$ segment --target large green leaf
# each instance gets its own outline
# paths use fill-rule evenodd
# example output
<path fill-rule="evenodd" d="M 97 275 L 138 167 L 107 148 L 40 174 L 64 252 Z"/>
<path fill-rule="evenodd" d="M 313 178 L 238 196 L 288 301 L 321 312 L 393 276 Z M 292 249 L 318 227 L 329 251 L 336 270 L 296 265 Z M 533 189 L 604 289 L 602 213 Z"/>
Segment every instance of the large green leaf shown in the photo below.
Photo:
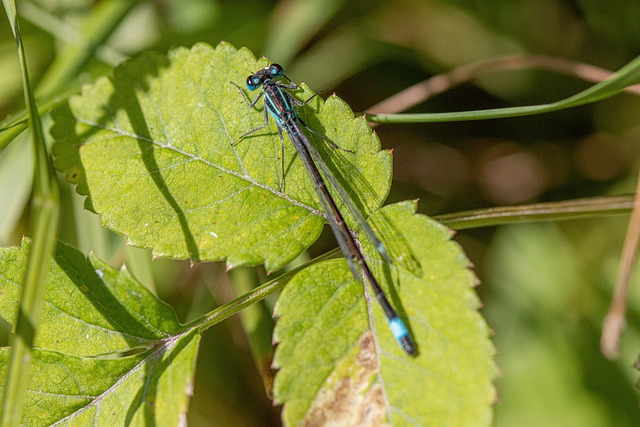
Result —
<path fill-rule="evenodd" d="M 126 269 L 115 271 L 102 261 L 92 256 L 88 260 L 76 250 L 65 245 L 59 244 L 54 255 L 55 264 L 52 268 L 46 290 L 40 323 L 34 346 L 79 356 L 87 356 L 122 352 L 138 347 L 151 347 L 158 340 L 167 338 L 179 331 L 180 326 L 171 307 L 158 300 L 132 277 Z M 4 248 L 0 254 L 1 271 L 0 282 L 0 316 L 12 324 L 16 322 L 16 310 L 22 290 L 21 282 L 30 246 L 26 241 L 21 248 Z"/>
<path fill-rule="evenodd" d="M 493 348 L 488 338 L 489 330 L 477 311 L 479 302 L 473 290 L 475 279 L 468 267 L 468 261 L 458 245 L 450 241 L 451 231 L 426 217 L 414 214 L 415 206 L 410 202 L 385 208 L 389 219 L 398 224 L 424 271 L 423 277 L 417 277 L 404 269 L 379 263 L 372 264 L 376 277 L 392 277 L 397 288 L 387 292 L 406 315 L 413 336 L 417 341 L 420 354 L 414 358 L 405 356 L 388 329 L 383 312 L 360 283 L 354 281 L 344 260 L 329 261 L 299 273 L 287 286 L 278 302 L 277 311 L 281 317 L 276 327 L 276 338 L 280 341 L 274 362 L 279 368 L 273 392 L 277 400 L 285 403 L 283 417 L 288 425 L 323 425 L 329 421 L 342 425 L 378 425 L 389 421 L 393 425 L 478 426 L 491 424 L 491 405 L 495 397 L 491 383 L 496 371 L 492 360 Z"/>
<path fill-rule="evenodd" d="M 157 425 L 175 426 L 186 415 L 199 339 L 197 329 L 182 329 L 170 307 L 158 300 L 124 269 L 116 271 L 95 257 L 86 258 L 76 250 L 63 244 L 58 244 L 48 276 L 42 318 L 36 334 L 32 374 L 28 388 L 22 421 L 25 426 L 58 425 Z M 21 277 L 30 249 L 29 243 L 25 240 L 21 248 L 0 248 L 0 315 L 11 323 L 15 323 L 17 302 L 21 289 Z M 10 348 L 0 348 L 0 385 L 6 380 Z"/>
<path fill-rule="evenodd" d="M 275 123 L 238 142 L 239 136 L 264 124 L 264 111 L 249 110 L 237 88 L 229 82 L 243 83 L 249 73 L 269 64 L 266 60 L 256 61 L 249 52 L 223 43 L 214 49 L 204 44 L 172 51 L 167 57 L 149 53 L 116 69 L 113 79 L 101 79 L 70 100 L 69 108 L 55 113 L 56 164 L 87 198 L 87 207 L 100 214 L 104 225 L 127 236 L 131 244 L 152 248 L 156 255 L 197 260 L 226 260 L 229 266 L 264 263 L 270 271 L 282 266 L 315 242 L 326 219 L 306 173 L 287 139 L 284 180 L 281 171 L 281 148 Z M 474 278 L 459 247 L 449 241 L 451 231 L 414 213 L 415 206 L 408 202 L 371 216 L 371 223 L 391 253 L 395 265 L 383 264 L 366 239 L 361 241 L 376 276 L 407 323 L 421 351 L 415 359 L 405 355 L 391 335 L 380 309 L 363 285 L 353 279 L 344 259 L 304 268 L 289 286 L 277 312 L 282 315 L 276 334 L 280 343 L 276 363 L 280 369 L 275 390 L 277 401 L 286 402 L 285 422 L 310 421 L 343 391 L 369 408 L 373 398 L 376 405 L 375 420 L 388 420 L 397 425 L 408 419 L 422 425 L 490 423 L 494 368 L 488 330 L 477 311 L 478 301 L 472 290 Z M 376 212 L 390 189 L 391 159 L 362 118 L 354 118 L 350 109 L 335 96 L 325 102 L 317 97 L 298 111 L 305 122 L 346 150 L 338 150 L 315 138 L 319 153 L 366 217 Z M 354 389 L 340 388 L 356 374 L 361 376 Z M 188 325 L 205 328 L 212 314 Z M 303 87 L 296 95 L 301 101 L 311 97 L 311 92 Z"/>
<path fill-rule="evenodd" d="M 152 248 L 156 256 L 200 260 L 226 260 L 230 266 L 264 263 L 269 270 L 277 269 L 293 259 L 316 240 L 325 221 L 314 191 L 292 147 L 286 146 L 284 182 L 281 176 L 280 144 L 274 124 L 235 144 L 239 136 L 263 124 L 264 114 L 248 109 L 237 87 L 229 82 L 243 83 L 250 71 L 265 68 L 266 60 L 256 61 L 249 52 L 223 43 L 214 49 L 202 43 L 190 49 L 176 49 L 167 56 L 147 54 L 116 69 L 114 79 L 104 78 L 85 88 L 81 96 L 71 98 L 69 109 L 57 112 L 53 132 L 58 141 L 54 148 L 57 165 L 88 199 L 88 206 L 101 215 L 103 225 L 127 236 L 132 245 Z M 317 96 L 300 114 L 310 126 L 335 141 L 345 150 L 332 150 L 336 161 L 349 168 L 350 180 L 339 176 L 360 207 L 369 212 L 379 206 L 389 190 L 391 175 L 390 153 L 380 151 L 379 141 L 362 118 L 355 118 L 347 105 L 335 96 L 324 102 Z M 297 96 L 304 100 L 311 95 L 306 90 Z M 318 149 L 326 151 L 326 143 Z"/>

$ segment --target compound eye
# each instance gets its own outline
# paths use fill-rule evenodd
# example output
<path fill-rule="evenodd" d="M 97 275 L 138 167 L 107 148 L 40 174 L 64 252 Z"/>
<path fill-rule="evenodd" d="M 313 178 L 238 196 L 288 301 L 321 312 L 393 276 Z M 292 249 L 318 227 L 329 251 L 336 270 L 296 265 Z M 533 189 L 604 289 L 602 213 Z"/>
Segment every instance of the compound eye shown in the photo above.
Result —
<path fill-rule="evenodd" d="M 249 75 L 251 76 L 247 77 L 246 84 L 248 89 L 253 90 L 260 86 L 262 82 L 261 82 L 260 78 L 255 75 Z"/>
<path fill-rule="evenodd" d="M 283 76 L 283 68 L 279 64 L 273 63 L 275 64 L 271 64 L 269 68 L 269 72 L 270 76 L 274 77 L 279 77 Z"/>

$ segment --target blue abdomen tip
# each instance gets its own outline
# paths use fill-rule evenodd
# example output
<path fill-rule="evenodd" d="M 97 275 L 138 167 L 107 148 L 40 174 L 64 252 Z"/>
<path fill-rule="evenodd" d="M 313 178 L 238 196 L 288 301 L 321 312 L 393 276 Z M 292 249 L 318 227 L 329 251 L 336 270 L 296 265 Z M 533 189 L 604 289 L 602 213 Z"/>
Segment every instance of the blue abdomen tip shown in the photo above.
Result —
<path fill-rule="evenodd" d="M 395 338 L 398 339 L 405 337 L 409 335 L 408 331 L 405 325 L 402 320 L 398 317 L 395 318 L 390 320 L 389 323 L 390 328 Z"/>

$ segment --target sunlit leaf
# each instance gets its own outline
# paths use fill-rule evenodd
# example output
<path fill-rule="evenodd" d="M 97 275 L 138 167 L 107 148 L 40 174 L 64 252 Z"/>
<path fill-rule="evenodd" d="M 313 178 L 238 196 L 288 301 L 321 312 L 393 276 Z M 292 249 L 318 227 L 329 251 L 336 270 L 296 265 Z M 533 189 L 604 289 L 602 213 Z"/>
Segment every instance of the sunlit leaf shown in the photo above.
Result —
<path fill-rule="evenodd" d="M 362 284 L 354 281 L 344 260 L 329 261 L 299 273 L 285 289 L 278 303 L 277 312 L 281 317 L 276 328 L 276 338 L 280 341 L 274 361 L 280 370 L 276 377 L 274 392 L 276 399 L 284 403 L 284 418 L 288 425 L 321 425 L 329 420 L 340 425 L 377 425 L 389 421 L 393 425 L 474 426 L 491 425 L 491 405 L 495 397 L 491 382 L 496 372 L 492 359 L 493 351 L 487 326 L 477 311 L 479 302 L 473 289 L 475 279 L 459 246 L 450 241 L 451 231 L 415 212 L 411 203 L 390 206 L 385 210 L 407 238 L 424 271 L 421 278 L 393 265 L 386 274 L 382 263 L 373 264 L 377 277 L 393 277 L 396 288 L 388 292 L 395 304 L 402 308 L 413 336 L 418 344 L 420 354 L 413 358 L 405 356 L 389 331 L 382 311 Z"/>
<path fill-rule="evenodd" d="M 86 258 L 77 251 L 63 244 L 58 244 L 48 278 L 41 323 L 36 336 L 32 372 L 24 407 L 22 422 L 25 426 L 58 425 L 177 425 L 186 415 L 199 339 L 197 330 L 182 330 L 171 308 L 157 299 L 125 270 L 116 271 L 95 257 Z M 2 317 L 13 324 L 15 320 L 16 297 L 21 289 L 20 279 L 30 244 L 25 240 L 21 248 L 0 248 L 0 309 Z M 0 384 L 6 380 L 10 348 L 0 348 Z"/>
<path fill-rule="evenodd" d="M 68 109 L 55 113 L 56 164 L 87 198 L 87 206 L 101 215 L 104 226 L 127 236 L 131 244 L 151 248 L 157 256 L 198 260 L 225 260 L 229 266 L 264 263 L 269 270 L 278 269 L 310 246 L 321 232 L 325 217 L 305 170 L 286 139 L 283 177 L 280 140 L 274 122 L 240 142 L 237 137 L 264 124 L 264 111 L 249 110 L 234 82 L 243 83 L 249 73 L 269 63 L 223 43 L 214 49 L 204 44 L 172 51 L 167 57 L 149 53 L 116 69 L 113 79 L 102 78 L 71 100 Z M 423 424 L 477 425 L 490 424 L 494 369 L 487 327 L 477 312 L 479 304 L 473 291 L 474 277 L 460 248 L 449 241 L 451 231 L 414 213 L 415 205 L 407 203 L 376 213 L 390 188 L 391 155 L 380 150 L 379 141 L 362 118 L 354 118 L 350 109 L 335 96 L 324 102 L 318 96 L 298 111 L 306 123 L 344 149 L 340 150 L 317 138 L 314 142 L 331 171 L 363 212 L 392 254 L 393 266 L 381 262 L 365 237 L 360 239 L 375 275 L 386 289 L 393 305 L 406 320 L 421 353 L 416 358 L 407 357 L 393 339 L 380 308 L 360 282 L 354 280 L 343 259 L 304 268 L 287 289 L 279 307 L 277 367 L 281 368 L 275 387 L 276 400 L 285 403 L 284 421 L 291 425 L 303 420 L 314 423 L 335 401 L 338 409 L 358 404 L 367 418 L 401 425 L 403 420 L 417 420 Z M 295 96 L 302 101 L 310 98 L 311 92 L 303 87 Z M 342 419 L 342 414 L 332 413 L 332 419 Z M 347 401 L 337 401 L 344 391 Z M 346 220 L 356 230 L 352 217 Z"/>
<path fill-rule="evenodd" d="M 56 249 L 44 300 L 41 320 L 34 346 L 80 356 L 106 354 L 127 351 L 132 348 L 150 346 L 160 339 L 165 339 L 181 330 L 172 308 L 158 300 L 143 286 L 134 279 L 127 270 L 115 271 L 102 261 L 92 256 L 88 259 L 76 250 L 60 243 Z M 16 309 L 21 293 L 21 275 L 26 265 L 29 243 L 25 241 L 22 248 L 4 248 L 0 254 L 1 271 L 0 290 L 3 296 L 0 300 L 0 315 L 13 325 L 17 315 Z"/>
<path fill-rule="evenodd" d="M 243 83 L 250 72 L 265 67 L 266 60 L 256 61 L 249 52 L 223 43 L 214 49 L 202 43 L 190 49 L 176 49 L 167 56 L 147 54 L 116 69 L 114 79 L 104 78 L 83 89 L 83 95 L 71 99 L 69 108 L 55 114 L 56 125 L 52 131 L 59 141 L 54 148 L 57 167 L 66 172 L 68 181 L 78 184 L 79 193 L 88 195 L 87 205 L 100 215 L 104 225 L 127 236 L 132 245 L 152 248 L 157 256 L 198 260 L 226 260 L 230 266 L 264 263 L 269 270 L 277 269 L 293 259 L 316 240 L 325 221 L 319 204 L 303 168 L 290 145 L 285 148 L 285 178 L 281 176 L 281 147 L 274 124 L 235 144 L 239 136 L 263 124 L 265 115 L 247 107 L 238 89 L 229 82 Z M 379 206 L 389 190 L 392 165 L 389 153 L 380 151 L 379 141 L 362 118 L 354 118 L 351 110 L 339 98 L 331 97 L 326 103 L 316 96 L 300 114 L 310 126 L 352 153 L 320 145 L 319 151 L 333 150 L 335 161 L 357 171 L 361 178 L 338 176 L 366 212 Z M 312 95 L 306 91 L 296 94 L 303 101 Z"/>

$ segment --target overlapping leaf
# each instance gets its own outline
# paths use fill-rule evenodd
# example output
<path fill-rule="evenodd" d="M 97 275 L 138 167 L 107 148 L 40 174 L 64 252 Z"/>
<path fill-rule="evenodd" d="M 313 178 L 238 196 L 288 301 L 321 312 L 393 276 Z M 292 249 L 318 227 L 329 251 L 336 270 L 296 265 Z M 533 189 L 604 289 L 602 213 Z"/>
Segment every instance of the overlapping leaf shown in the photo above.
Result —
<path fill-rule="evenodd" d="M 48 277 L 42 319 L 36 335 L 32 374 L 28 389 L 22 421 L 25 426 L 58 425 L 175 425 L 186 415 L 199 339 L 198 331 L 182 329 L 170 307 L 158 300 L 125 270 L 116 271 L 95 257 L 86 258 L 77 251 L 63 244 L 58 244 Z M 0 253 L 0 315 L 13 325 L 16 315 L 16 302 L 21 290 L 20 283 L 30 245 L 26 240 L 21 248 L 1 248 Z M 0 348 L 0 382 L 4 384 L 10 348 Z"/>
<path fill-rule="evenodd" d="M 295 150 L 289 145 L 284 152 L 285 178 L 281 176 L 280 142 L 272 125 L 239 142 L 237 137 L 265 123 L 263 113 L 248 109 L 239 91 L 230 81 L 242 84 L 251 70 L 263 68 L 267 62 L 255 60 L 247 50 L 238 51 L 226 43 L 214 48 L 200 43 L 190 50 L 178 49 L 166 56 L 147 54 L 116 69 L 114 79 L 104 78 L 84 89 L 82 96 L 71 98 L 70 109 L 56 114 L 53 134 L 59 139 L 54 149 L 57 165 L 88 199 L 87 204 L 101 216 L 104 225 L 127 236 L 132 245 L 151 247 L 158 256 L 203 260 L 226 260 L 230 266 L 265 263 L 269 271 L 281 267 L 313 243 L 321 231 L 324 221 L 313 189 L 300 162 L 294 160 Z M 312 127 L 354 153 L 342 151 L 340 155 L 361 178 L 349 177 L 348 189 L 354 194 L 367 194 L 368 198 L 355 198 L 362 208 L 370 211 L 381 203 L 389 188 L 391 168 L 389 153 L 379 151 L 379 143 L 362 118 L 355 119 L 347 105 L 333 96 L 325 103 L 317 97 L 300 113 Z M 299 99 L 307 99 L 311 94 L 300 92 Z"/>
<path fill-rule="evenodd" d="M 132 244 L 152 248 L 157 255 L 198 260 L 226 259 L 229 266 L 264 263 L 269 270 L 279 268 L 313 243 L 320 232 L 325 219 L 313 189 L 291 145 L 285 146 L 284 179 L 281 172 L 280 142 L 274 123 L 238 142 L 238 136 L 265 123 L 263 113 L 248 109 L 237 88 L 228 81 L 243 82 L 249 72 L 265 67 L 267 61 L 257 61 L 247 52 L 223 43 L 214 49 L 201 43 L 190 50 L 178 49 L 165 56 L 148 54 L 117 69 L 113 79 L 101 79 L 70 101 L 69 109 L 56 113 L 56 164 L 87 198 L 87 206 L 101 215 L 104 225 L 127 236 Z M 285 421 L 289 424 L 330 419 L 349 423 L 390 421 L 399 426 L 407 422 L 423 425 L 472 425 L 489 424 L 494 368 L 487 328 L 477 312 L 478 303 L 472 289 L 474 279 L 458 246 L 448 241 L 450 232 L 414 213 L 413 205 L 404 203 L 372 217 L 370 222 L 392 253 L 393 267 L 379 261 L 366 240 L 362 241 L 373 268 L 394 305 L 405 318 L 421 352 L 415 359 L 404 355 L 392 337 L 379 307 L 360 282 L 354 281 L 343 259 L 304 269 L 288 287 L 279 307 L 277 366 L 281 369 L 276 381 L 275 397 L 285 404 Z M 326 103 L 316 98 L 298 111 L 307 124 L 349 151 L 337 150 L 318 140 L 318 150 L 366 217 L 380 207 L 390 185 L 390 155 L 380 151 L 378 138 L 343 102 L 332 96 Z M 306 89 L 295 95 L 303 101 L 311 95 Z"/>
<path fill-rule="evenodd" d="M 81 356 L 91 356 L 124 352 L 137 347 L 149 347 L 159 340 L 166 339 L 180 330 L 180 326 L 171 307 L 158 300 L 129 274 L 127 270 L 115 271 L 102 261 L 92 256 L 88 260 L 79 252 L 65 245 L 59 244 L 54 255 L 55 263 L 51 270 L 43 305 L 41 321 L 34 345 L 40 348 Z M 0 315 L 13 325 L 17 315 L 16 310 L 22 289 L 21 282 L 29 246 L 25 240 L 22 248 L 4 248 L 0 256 L 0 262 L 3 266 L 0 285 L 2 296 L 0 300 Z"/>

